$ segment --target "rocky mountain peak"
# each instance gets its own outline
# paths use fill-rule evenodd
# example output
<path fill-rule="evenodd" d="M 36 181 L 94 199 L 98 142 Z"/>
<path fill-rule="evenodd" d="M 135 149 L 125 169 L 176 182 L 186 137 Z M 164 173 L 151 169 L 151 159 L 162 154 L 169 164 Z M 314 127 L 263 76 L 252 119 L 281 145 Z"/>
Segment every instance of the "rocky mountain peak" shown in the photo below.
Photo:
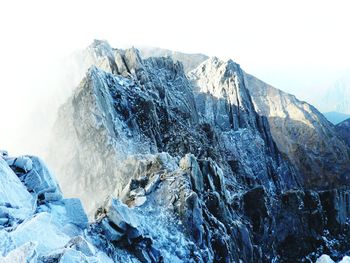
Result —
<path fill-rule="evenodd" d="M 75 57 L 86 75 L 59 110 L 47 159 L 57 175 L 62 191 L 44 164 L 37 158 L 28 156 L 12 158 L 2 151 L 0 161 L 1 183 L 8 180 L 21 195 L 13 195 L 10 190 L 0 190 L 0 226 L 0 245 L 15 237 L 1 254 L 12 259 L 11 251 L 26 252 L 27 258 L 37 254 L 43 262 L 61 259 L 92 262 L 278 262 L 313 261 L 325 252 L 338 256 L 348 249 L 349 188 L 347 188 L 348 146 L 336 133 L 335 128 L 312 106 L 268 85 L 244 72 L 237 63 L 204 56 L 157 50 L 150 51 L 148 56 L 134 48 L 124 50 L 111 48 L 106 42 L 97 41 Z M 27 240 L 28 234 L 39 229 L 41 225 L 50 230 L 47 238 L 49 246 L 41 239 L 37 248 Z M 89 224 L 80 203 L 71 197 L 80 197 L 90 219 Z M 150 54 L 166 54 L 157 57 Z"/>
<path fill-rule="evenodd" d="M 203 113 L 208 112 L 208 108 L 214 107 L 219 111 L 216 120 L 222 123 L 218 125 L 222 127 L 224 122 L 228 123 L 224 125 L 229 129 L 232 128 L 236 129 L 240 127 L 256 127 L 255 111 L 248 91 L 245 85 L 243 72 L 238 64 L 234 63 L 232 60 L 224 61 L 221 60 L 216 57 L 213 57 L 199 65 L 195 70 L 191 71 L 188 75 L 194 86 L 194 90 L 197 95 L 198 101 L 205 97 L 206 102 L 201 102 L 200 108 L 203 109 Z M 210 94 L 214 98 L 206 97 L 201 94 Z M 218 120 L 226 117 L 226 121 Z M 211 119 L 207 114 L 206 118 Z M 226 112 L 219 112 L 223 110 Z"/>

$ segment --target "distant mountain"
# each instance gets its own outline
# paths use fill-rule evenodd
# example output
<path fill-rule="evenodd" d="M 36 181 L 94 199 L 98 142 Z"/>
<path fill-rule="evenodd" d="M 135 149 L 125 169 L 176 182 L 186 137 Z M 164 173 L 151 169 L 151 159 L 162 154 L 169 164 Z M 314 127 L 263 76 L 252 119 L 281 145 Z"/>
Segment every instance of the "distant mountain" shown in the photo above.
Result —
<path fill-rule="evenodd" d="M 338 130 L 338 134 L 344 139 L 346 143 L 350 146 L 350 118 L 348 118 L 348 119 L 336 125 L 336 126 Z"/>
<path fill-rule="evenodd" d="M 322 114 L 332 123 L 336 125 L 336 124 L 340 123 L 345 120 L 349 118 L 350 118 L 350 114 L 347 114 L 339 112 L 331 111 L 333 112 L 326 112 Z"/>
<path fill-rule="evenodd" d="M 350 114 L 350 71 L 337 80 L 333 85 L 328 88 L 323 97 L 315 102 L 316 106 L 320 111 L 325 112 L 337 112 L 341 113 Z"/>

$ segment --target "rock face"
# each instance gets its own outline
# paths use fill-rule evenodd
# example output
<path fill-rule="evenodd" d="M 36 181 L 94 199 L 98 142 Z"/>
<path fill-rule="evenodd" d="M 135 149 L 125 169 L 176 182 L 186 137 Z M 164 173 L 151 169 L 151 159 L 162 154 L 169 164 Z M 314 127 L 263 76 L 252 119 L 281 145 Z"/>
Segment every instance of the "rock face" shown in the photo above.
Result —
<path fill-rule="evenodd" d="M 299 101 L 293 96 L 276 89 L 248 74 L 245 74 L 248 87 L 258 113 L 263 116 L 267 117 L 273 138 L 279 150 L 284 153 L 301 175 L 303 175 L 303 186 L 311 188 L 326 188 L 342 186 L 349 183 L 350 175 L 350 165 L 349 148 L 338 136 L 337 132 L 334 126 L 326 120 L 324 116 L 313 107 L 307 103 Z"/>
<path fill-rule="evenodd" d="M 345 250 L 346 240 L 349 236 L 347 221 L 349 214 L 348 191 L 346 187 L 349 168 L 349 148 L 336 134 L 334 127 L 314 108 L 249 76 L 233 61 L 210 58 L 191 70 L 201 59 L 195 58 L 189 65 L 187 75 L 180 60 L 191 61 L 191 56 L 178 56 L 175 62 L 169 57 L 154 57 L 142 58 L 139 51 L 133 48 L 125 50 L 113 49 L 104 41 L 96 41 L 79 56 L 84 59 L 83 68 L 90 68 L 70 99 L 60 108 L 48 162 L 57 173 L 65 195 L 80 197 L 93 221 L 91 228 L 92 243 L 115 260 L 122 260 L 119 255 L 135 257 L 142 262 L 292 262 L 309 259 L 314 260 L 323 253 L 331 253 L 337 256 Z M 334 190 L 341 183 L 344 189 Z"/>

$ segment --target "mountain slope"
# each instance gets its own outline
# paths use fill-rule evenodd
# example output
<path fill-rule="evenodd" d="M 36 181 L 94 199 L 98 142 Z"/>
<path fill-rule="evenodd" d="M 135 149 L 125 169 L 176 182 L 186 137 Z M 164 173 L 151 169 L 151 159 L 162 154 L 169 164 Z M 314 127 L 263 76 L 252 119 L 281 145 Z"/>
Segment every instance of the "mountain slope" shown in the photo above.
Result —
<path fill-rule="evenodd" d="M 272 135 L 280 151 L 284 153 L 304 177 L 304 184 L 308 187 L 335 187 L 349 182 L 350 170 L 350 165 L 349 149 L 345 143 L 338 137 L 335 127 L 328 122 L 323 115 L 310 105 L 304 102 L 299 101 L 293 96 L 276 89 L 248 74 L 246 74 L 247 85 L 257 110 L 262 115 L 268 117 Z"/>

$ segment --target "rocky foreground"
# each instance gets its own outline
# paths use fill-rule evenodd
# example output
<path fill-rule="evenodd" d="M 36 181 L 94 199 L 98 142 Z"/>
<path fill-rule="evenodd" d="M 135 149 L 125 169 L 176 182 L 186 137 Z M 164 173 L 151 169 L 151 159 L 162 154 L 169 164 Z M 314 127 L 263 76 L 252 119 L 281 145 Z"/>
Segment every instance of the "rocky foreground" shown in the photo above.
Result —
<path fill-rule="evenodd" d="M 2 151 L 0 158 L 0 181 L 1 185 L 0 194 L 0 262 L 16 263 L 25 262 L 112 262 L 162 262 L 163 258 L 161 251 L 154 246 L 152 239 L 144 234 L 157 231 L 157 219 L 162 221 L 162 215 L 153 218 L 154 222 L 147 222 L 119 200 L 113 198 L 106 200 L 105 204 L 96 213 L 94 221 L 90 224 L 79 199 L 73 198 L 64 198 L 55 178 L 45 165 L 39 158 L 32 156 L 22 156 L 17 158 L 9 157 L 7 152 Z M 144 182 L 144 187 L 150 192 L 156 182 Z M 175 227 L 177 222 L 168 222 L 169 232 L 177 233 L 169 230 Z M 177 241 L 184 242 L 180 235 L 175 237 L 180 240 L 169 240 L 168 243 Z M 167 237 L 162 237 L 163 232 L 156 232 L 159 240 Z M 173 244 L 173 248 L 181 253 L 181 249 Z"/>
<path fill-rule="evenodd" d="M 34 157 L 11 158 L 3 153 L 2 164 L 6 184 L 3 197 L 4 211 L 18 208 L 14 214 L 4 212 L 2 235 L 6 237 L 2 254 L 11 261 L 17 248 L 25 257 L 44 262 L 194 262 L 314 262 L 324 253 L 339 261 L 349 249 L 350 183 L 350 149 L 336 128 L 330 123 L 312 106 L 268 85 L 243 71 L 239 65 L 231 60 L 225 61 L 200 55 L 190 55 L 162 50 L 113 49 L 105 41 L 95 41 L 90 47 L 76 55 L 78 69 L 87 72 L 82 81 L 59 111 L 47 160 L 57 176 L 66 196 L 81 198 L 82 204 L 75 198 L 64 199 L 55 180 L 41 161 Z M 33 233 L 33 229 L 53 229 L 42 235 Z M 10 187 L 10 181 L 19 188 Z M 82 203 L 87 212 L 85 216 Z"/>

